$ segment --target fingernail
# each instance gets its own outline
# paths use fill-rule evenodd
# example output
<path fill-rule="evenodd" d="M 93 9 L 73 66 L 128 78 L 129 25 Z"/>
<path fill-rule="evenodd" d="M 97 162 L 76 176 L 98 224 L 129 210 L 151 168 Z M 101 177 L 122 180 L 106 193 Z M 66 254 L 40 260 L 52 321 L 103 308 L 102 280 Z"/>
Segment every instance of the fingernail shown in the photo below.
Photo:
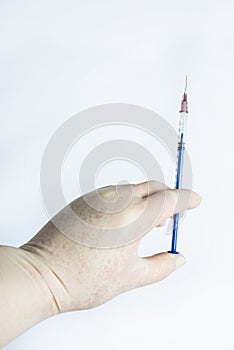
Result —
<path fill-rule="evenodd" d="M 176 269 L 180 268 L 180 267 L 186 263 L 186 260 L 184 256 L 180 254 L 178 256 L 177 254 L 176 261 Z"/>

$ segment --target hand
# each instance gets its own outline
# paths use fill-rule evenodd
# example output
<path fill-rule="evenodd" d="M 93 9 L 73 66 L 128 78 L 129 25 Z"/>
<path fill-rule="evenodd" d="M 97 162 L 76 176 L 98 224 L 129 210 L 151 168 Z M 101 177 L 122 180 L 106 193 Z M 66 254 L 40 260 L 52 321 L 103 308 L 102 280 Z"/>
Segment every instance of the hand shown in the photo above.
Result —
<path fill-rule="evenodd" d="M 149 257 L 138 257 L 138 247 L 142 236 L 149 232 L 152 227 L 163 225 L 167 219 L 175 213 L 196 207 L 201 202 L 200 195 L 188 190 L 172 190 L 162 183 L 151 181 L 135 185 L 107 186 L 77 199 L 60 212 L 39 231 L 30 241 L 19 248 L 0 246 L 0 325 L 0 347 L 35 324 L 57 313 L 66 311 L 87 309 L 95 307 L 123 292 L 162 280 L 177 268 L 185 263 L 185 258 L 179 254 L 162 253 Z"/>
<path fill-rule="evenodd" d="M 175 212 L 179 212 L 196 207 L 200 202 L 200 196 L 188 190 L 170 190 L 166 185 L 153 181 L 134 185 L 107 186 L 77 199 L 68 207 L 63 209 L 55 218 L 56 223 L 62 223 L 64 228 L 69 227 L 72 240 L 60 232 L 56 226 L 51 221 L 31 240 L 21 248 L 37 267 L 53 295 L 57 312 L 86 309 L 92 308 L 101 304 L 121 293 L 141 286 L 159 281 L 167 276 L 178 267 L 185 263 L 185 258 L 181 255 L 177 255 L 166 253 L 157 254 L 151 257 L 144 258 L 138 257 L 138 247 L 141 237 L 148 232 L 154 226 L 160 226 L 164 224 L 167 218 L 171 217 Z M 79 221 L 71 226 L 68 210 L 70 206 L 85 224 L 85 228 Z M 88 244 L 92 242 L 99 246 L 105 246 L 107 242 L 111 247 L 103 249 L 78 244 L 79 240 Z M 111 240 L 111 235 L 115 235 L 115 241 Z M 104 230 L 105 236 L 100 235 Z M 121 242 L 126 243 L 121 247 Z"/>

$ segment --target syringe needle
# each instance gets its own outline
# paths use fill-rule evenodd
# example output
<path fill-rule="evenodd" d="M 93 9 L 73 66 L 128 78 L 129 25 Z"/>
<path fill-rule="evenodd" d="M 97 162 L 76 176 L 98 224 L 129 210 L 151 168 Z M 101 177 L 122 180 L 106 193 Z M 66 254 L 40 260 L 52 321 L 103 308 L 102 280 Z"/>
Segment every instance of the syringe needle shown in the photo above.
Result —
<path fill-rule="evenodd" d="M 186 93 L 187 87 L 187 80 L 188 76 L 186 74 L 185 82 L 185 86 L 184 93 Z"/>

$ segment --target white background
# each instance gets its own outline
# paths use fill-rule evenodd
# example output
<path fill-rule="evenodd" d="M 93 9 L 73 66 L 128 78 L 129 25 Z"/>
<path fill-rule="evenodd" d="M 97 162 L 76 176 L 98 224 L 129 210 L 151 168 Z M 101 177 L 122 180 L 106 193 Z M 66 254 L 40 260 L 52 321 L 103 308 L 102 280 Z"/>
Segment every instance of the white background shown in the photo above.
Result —
<path fill-rule="evenodd" d="M 187 258 L 187 264 L 161 283 L 126 293 L 94 310 L 70 313 L 54 317 L 36 326 L 6 346 L 6 350 L 57 349 L 88 349 L 105 350 L 154 348 L 159 349 L 216 349 L 229 350 L 234 349 L 233 336 L 233 297 L 234 289 L 233 266 L 233 191 L 234 187 L 233 146 L 233 119 L 234 5 L 232 1 L 185 1 L 149 1 L 85 1 L 57 0 L 25 1 L 1 0 L 0 5 L 0 63 L 1 167 L 1 227 L 0 236 L 1 244 L 20 245 L 34 235 L 48 219 L 41 200 L 39 175 L 41 158 L 48 141 L 56 129 L 71 116 L 84 109 L 95 105 L 114 102 L 131 103 L 149 108 L 157 112 L 177 129 L 177 116 L 186 73 L 189 77 L 188 91 L 190 111 L 188 131 L 188 149 L 193 167 L 194 189 L 204 197 L 200 207 L 187 215 L 181 227 L 180 250 Z M 125 179 L 136 182 L 145 178 L 134 165 L 113 162 L 99 171 L 96 180 L 97 186 Z M 89 149 L 82 146 L 79 152 L 64 165 L 63 185 L 68 199 L 79 195 L 77 184 L 80 163 Z M 165 250 L 169 248 L 170 237 L 161 229 L 144 239 L 145 249 Z M 168 184 L 173 185 L 173 164 L 167 165 L 169 160 L 160 153 L 154 156 L 159 160 Z M 148 135 L 139 135 L 133 130 L 125 135 L 146 147 L 154 147 Z M 95 146 L 95 133 L 80 141 L 88 147 Z M 117 130 L 110 130 L 107 134 L 110 139 L 115 138 Z M 118 166 L 120 170 L 116 178 Z"/>

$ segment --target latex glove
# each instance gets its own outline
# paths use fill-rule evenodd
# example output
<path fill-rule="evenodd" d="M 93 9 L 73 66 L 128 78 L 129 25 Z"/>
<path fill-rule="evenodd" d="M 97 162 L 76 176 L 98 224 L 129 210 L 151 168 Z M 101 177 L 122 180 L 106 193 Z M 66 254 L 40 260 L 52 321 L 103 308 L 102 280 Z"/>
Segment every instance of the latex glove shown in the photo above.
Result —
<path fill-rule="evenodd" d="M 121 293 L 141 286 L 162 280 L 177 268 L 185 263 L 185 259 L 181 254 L 160 253 L 150 257 L 138 257 L 140 238 L 154 227 L 163 225 L 166 219 L 178 212 L 193 208 L 200 204 L 201 198 L 198 194 L 188 190 L 172 190 L 162 183 L 151 181 L 145 183 L 134 185 L 107 186 L 77 199 L 59 213 L 40 230 L 30 241 L 19 248 L 1 247 L 0 252 L 0 265 L 1 269 L 0 284 L 0 304 L 5 300 L 0 317 L 0 324 L 4 325 L 1 339 L 3 344 L 33 325 L 50 316 L 60 312 L 93 308 Z M 73 221 L 70 212 L 70 207 L 82 221 Z M 84 243 L 98 246 L 98 248 L 85 246 Z M 59 230 L 56 226 L 63 228 L 65 235 Z M 106 246 L 100 250 L 100 246 Z M 14 291 L 14 286 L 18 292 Z"/>

